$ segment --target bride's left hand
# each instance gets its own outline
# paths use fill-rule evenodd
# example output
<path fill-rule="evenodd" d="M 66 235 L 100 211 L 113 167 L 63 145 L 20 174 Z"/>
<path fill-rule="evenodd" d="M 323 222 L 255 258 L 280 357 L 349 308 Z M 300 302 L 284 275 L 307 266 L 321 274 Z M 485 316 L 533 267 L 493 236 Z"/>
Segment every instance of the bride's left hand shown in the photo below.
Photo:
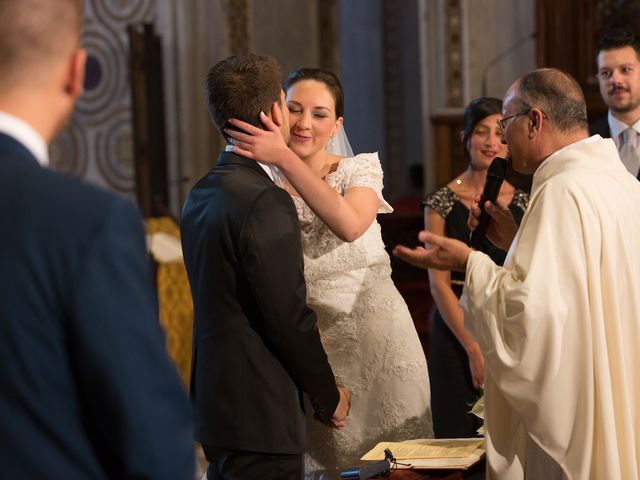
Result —
<path fill-rule="evenodd" d="M 232 129 L 225 128 L 224 132 L 231 137 L 230 143 L 232 144 L 234 153 L 267 164 L 279 166 L 279 162 L 289 149 L 278 126 L 266 115 L 260 111 L 260 118 L 266 129 L 261 129 L 243 121 L 236 119 L 230 119 L 229 123 L 234 126 L 244 131 L 243 132 Z"/>

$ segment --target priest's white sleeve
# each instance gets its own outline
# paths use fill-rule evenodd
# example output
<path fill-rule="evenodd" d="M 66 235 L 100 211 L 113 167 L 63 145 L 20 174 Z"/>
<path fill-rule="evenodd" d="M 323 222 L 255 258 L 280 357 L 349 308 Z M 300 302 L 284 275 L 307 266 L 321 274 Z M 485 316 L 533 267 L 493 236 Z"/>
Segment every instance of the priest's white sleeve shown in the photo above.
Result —
<path fill-rule="evenodd" d="M 485 407 L 489 472 L 504 478 L 523 478 L 522 471 L 536 453 L 531 446 L 532 440 L 560 466 L 567 478 L 640 478 L 640 415 L 640 380 L 637 351 L 640 344 L 640 249 L 637 242 L 640 237 L 640 185 L 620 164 L 613 141 L 597 139 L 564 151 L 536 171 L 530 203 L 503 267 L 496 266 L 485 254 L 475 252 L 470 254 L 461 305 L 485 356 Z"/>
<path fill-rule="evenodd" d="M 499 267 L 481 252 L 473 252 L 468 259 L 466 281 L 461 305 L 484 354 L 489 381 L 487 394 L 497 400 L 498 395 L 503 397 L 499 403 L 510 406 L 512 410 L 499 414 L 504 418 L 489 419 L 488 426 L 495 429 L 503 422 L 511 427 L 519 420 L 531 436 L 551 457 L 561 462 L 568 453 L 568 447 L 575 435 L 580 436 L 592 429 L 593 395 L 583 399 L 580 394 L 593 389 L 593 378 L 585 376 L 584 362 L 590 362 L 589 303 L 583 286 L 586 273 L 584 233 L 576 201 L 566 189 L 557 188 L 534 197 L 505 263 L 505 267 Z M 581 463 L 585 459 L 569 459 Z"/>

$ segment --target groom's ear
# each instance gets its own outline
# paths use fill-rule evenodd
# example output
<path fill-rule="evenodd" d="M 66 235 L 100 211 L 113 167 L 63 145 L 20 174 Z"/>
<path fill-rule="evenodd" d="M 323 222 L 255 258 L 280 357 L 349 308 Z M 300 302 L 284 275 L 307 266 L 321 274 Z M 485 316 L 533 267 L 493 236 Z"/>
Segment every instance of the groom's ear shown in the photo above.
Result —
<path fill-rule="evenodd" d="M 273 102 L 273 103 L 270 110 L 270 115 L 269 115 L 274 124 L 275 124 L 279 127 L 281 127 L 283 122 L 283 113 L 281 105 L 277 102 Z"/>

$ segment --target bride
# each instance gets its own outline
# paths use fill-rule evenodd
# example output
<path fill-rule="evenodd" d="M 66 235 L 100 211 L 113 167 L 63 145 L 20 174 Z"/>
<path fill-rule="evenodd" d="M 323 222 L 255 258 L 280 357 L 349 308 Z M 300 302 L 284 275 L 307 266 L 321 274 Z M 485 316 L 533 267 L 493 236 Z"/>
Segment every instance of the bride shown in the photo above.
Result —
<path fill-rule="evenodd" d="M 300 222 L 309 305 L 317 315 L 322 341 L 339 384 L 350 389 L 352 396 L 350 415 L 343 430 L 329 429 L 308 418 L 308 452 L 305 469 L 307 479 L 338 479 L 341 470 L 358 465 L 360 456 L 380 441 L 394 441 L 432 436 L 429 381 L 426 360 L 407 306 L 392 282 L 389 258 L 385 251 L 376 215 L 393 211 L 382 196 L 383 174 L 377 153 L 352 154 L 342 128 L 344 103 L 343 91 L 338 77 L 330 71 L 316 68 L 304 68 L 291 72 L 285 83 L 286 100 L 289 111 L 290 150 L 277 128 L 265 115 L 261 115 L 266 131 L 235 119 L 229 122 L 249 135 L 230 129 L 225 131 L 234 138 L 234 152 L 277 168 L 280 186 L 289 192 L 295 204 Z"/>

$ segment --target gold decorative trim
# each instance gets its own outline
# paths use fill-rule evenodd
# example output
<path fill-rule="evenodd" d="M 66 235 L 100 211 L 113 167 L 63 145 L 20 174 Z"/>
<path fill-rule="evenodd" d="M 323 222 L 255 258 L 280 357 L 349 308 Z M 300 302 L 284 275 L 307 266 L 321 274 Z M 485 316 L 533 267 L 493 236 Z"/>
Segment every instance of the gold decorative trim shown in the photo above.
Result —
<path fill-rule="evenodd" d="M 229 27 L 230 43 L 230 51 L 231 55 L 236 55 L 249 52 L 251 51 L 252 42 L 250 24 L 251 17 L 249 0 L 229 0 L 229 5 L 227 23 Z"/>
<path fill-rule="evenodd" d="M 462 35 L 462 26 L 463 22 L 462 13 L 462 9 L 460 0 L 446 0 L 445 7 L 445 44 L 446 54 L 445 58 L 446 78 L 446 107 L 464 107 L 463 94 L 463 58 Z"/>
<path fill-rule="evenodd" d="M 337 0 L 324 0 L 317 3 L 317 12 L 319 36 L 319 60 L 321 66 L 337 73 L 340 68 L 340 52 L 338 40 L 339 39 L 338 24 L 338 9 Z"/>
<path fill-rule="evenodd" d="M 400 192 L 405 165 L 406 151 L 403 140 L 403 132 L 405 131 L 403 109 L 403 95 L 404 91 L 402 71 L 401 38 L 400 34 L 401 20 L 398 10 L 397 2 L 393 0 L 383 0 L 383 16 L 384 36 L 383 40 L 384 50 L 384 77 L 386 129 L 386 158 L 383 162 L 386 178 L 386 187 L 391 196 Z"/>

